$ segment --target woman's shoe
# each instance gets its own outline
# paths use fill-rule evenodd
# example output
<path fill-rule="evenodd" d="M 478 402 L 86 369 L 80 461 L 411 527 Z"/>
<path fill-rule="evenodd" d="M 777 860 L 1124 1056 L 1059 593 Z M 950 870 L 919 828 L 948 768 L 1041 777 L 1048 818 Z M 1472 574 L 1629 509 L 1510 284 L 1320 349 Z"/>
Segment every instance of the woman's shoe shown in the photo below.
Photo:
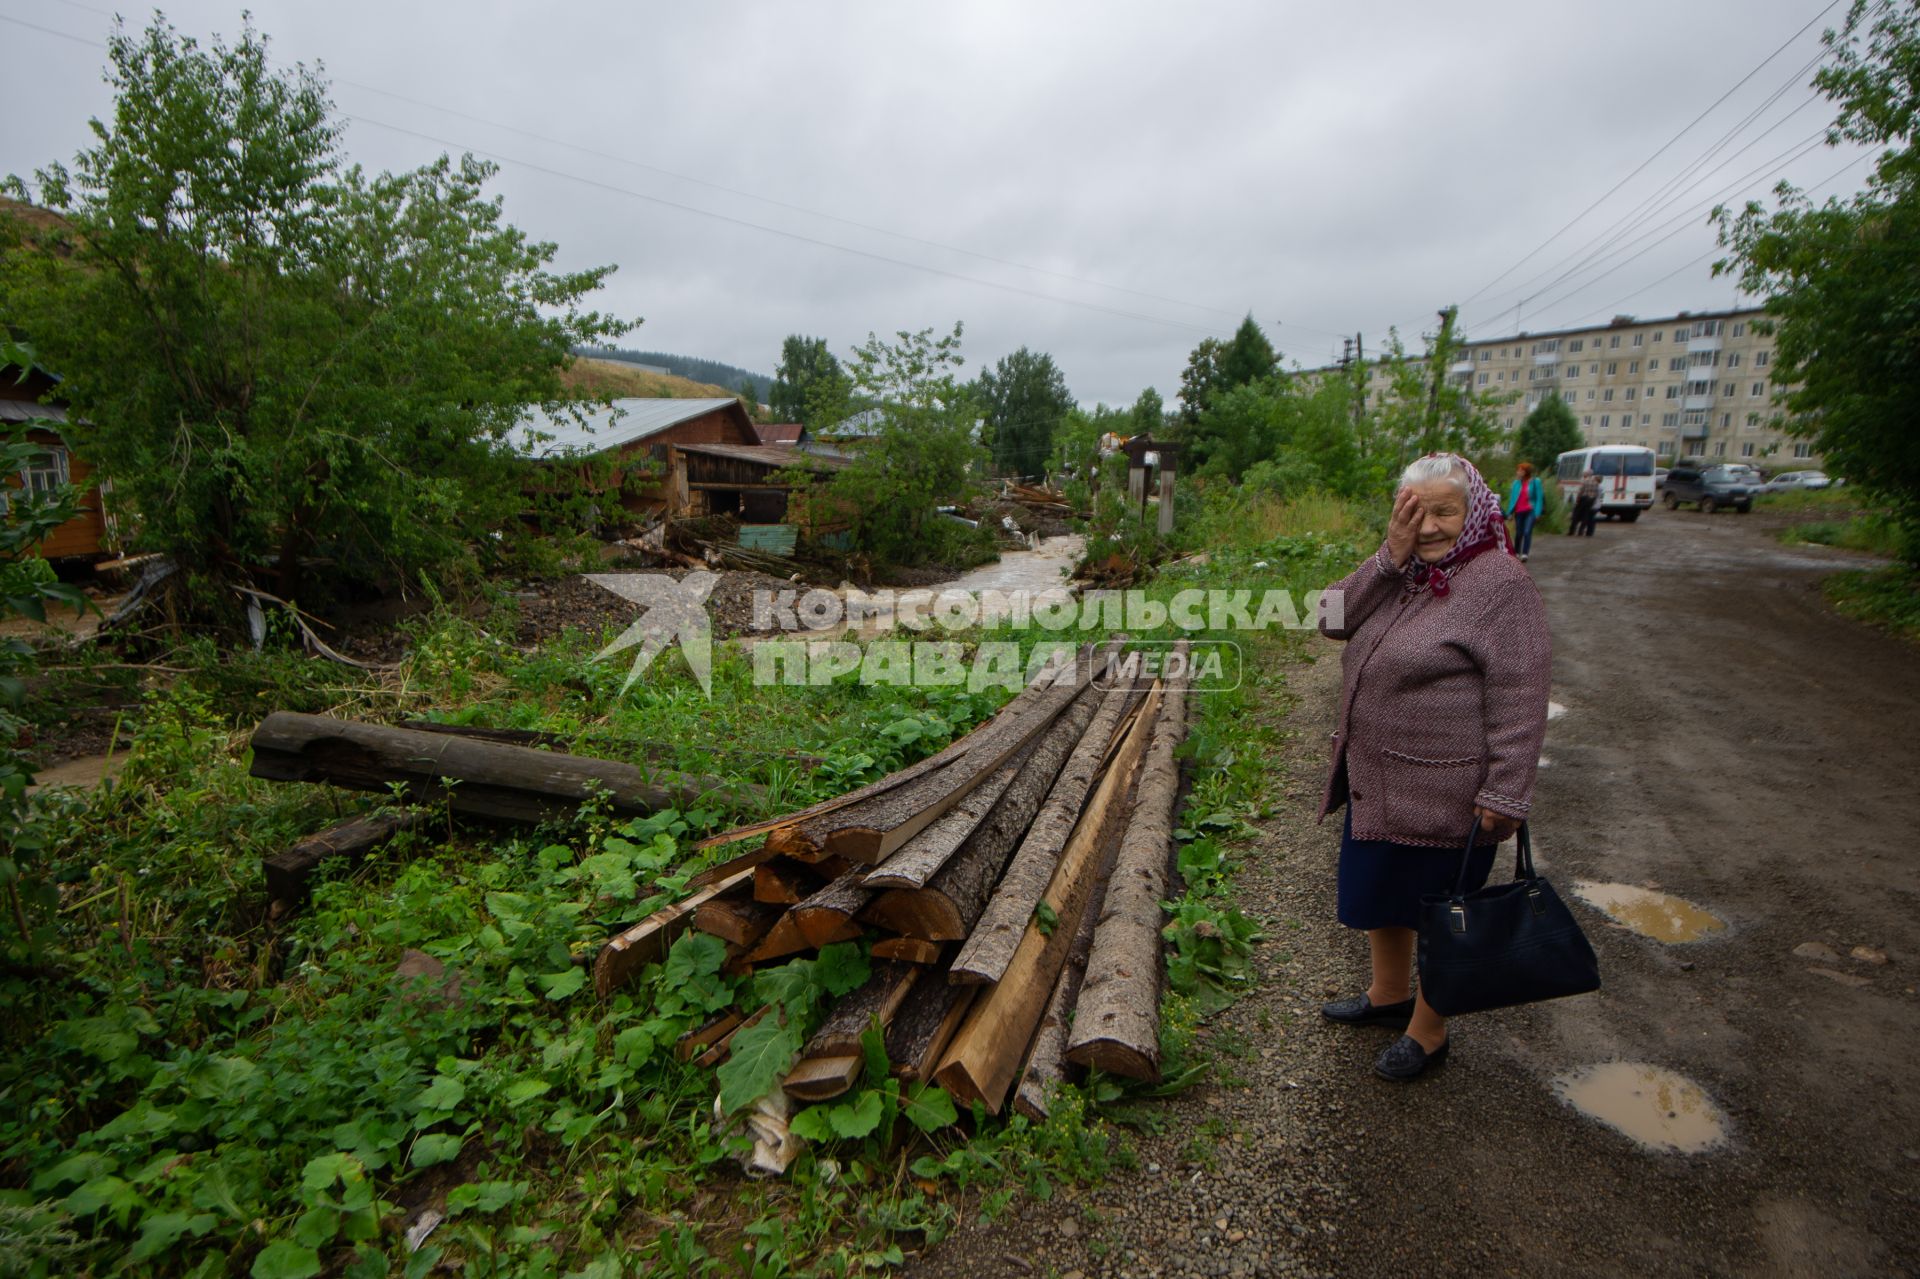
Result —
<path fill-rule="evenodd" d="M 1404 1030 L 1413 1015 L 1415 1000 L 1411 998 L 1386 1006 L 1374 1006 L 1364 992 L 1357 996 L 1325 1004 L 1321 1008 L 1322 1015 L 1328 1019 L 1345 1025 L 1364 1026 L 1378 1025 Z"/>
<path fill-rule="evenodd" d="M 1411 1035 L 1403 1035 L 1377 1057 L 1374 1068 L 1378 1075 L 1396 1082 L 1410 1082 L 1446 1057 L 1451 1041 L 1443 1041 L 1440 1047 L 1429 1053 Z"/>

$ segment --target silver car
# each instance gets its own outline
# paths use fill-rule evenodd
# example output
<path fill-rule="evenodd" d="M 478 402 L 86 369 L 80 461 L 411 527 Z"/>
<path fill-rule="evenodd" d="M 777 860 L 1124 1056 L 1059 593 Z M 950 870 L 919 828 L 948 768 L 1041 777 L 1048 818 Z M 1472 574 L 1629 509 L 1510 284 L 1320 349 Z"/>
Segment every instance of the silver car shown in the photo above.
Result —
<path fill-rule="evenodd" d="M 1769 493 L 1824 489 L 1832 486 L 1832 480 L 1824 472 L 1817 470 L 1807 470 L 1784 473 L 1775 477 L 1766 484 L 1761 491 Z"/>

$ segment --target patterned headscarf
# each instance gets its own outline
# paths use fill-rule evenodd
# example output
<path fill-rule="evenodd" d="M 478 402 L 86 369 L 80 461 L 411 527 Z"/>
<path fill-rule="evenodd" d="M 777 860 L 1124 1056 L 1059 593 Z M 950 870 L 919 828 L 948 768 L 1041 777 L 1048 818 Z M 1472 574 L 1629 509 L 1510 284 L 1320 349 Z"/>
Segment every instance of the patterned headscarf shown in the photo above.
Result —
<path fill-rule="evenodd" d="M 1466 483 L 1466 515 L 1460 536 L 1442 559 L 1432 565 L 1422 561 L 1417 553 L 1411 557 L 1404 571 L 1406 590 L 1416 594 L 1429 588 L 1436 597 L 1444 597 L 1450 591 L 1450 579 L 1462 565 L 1481 554 L 1496 549 L 1512 553 L 1502 509 L 1497 497 L 1471 462 L 1455 454 L 1435 453 L 1427 456 L 1449 458 L 1457 471 L 1464 472 Z"/>

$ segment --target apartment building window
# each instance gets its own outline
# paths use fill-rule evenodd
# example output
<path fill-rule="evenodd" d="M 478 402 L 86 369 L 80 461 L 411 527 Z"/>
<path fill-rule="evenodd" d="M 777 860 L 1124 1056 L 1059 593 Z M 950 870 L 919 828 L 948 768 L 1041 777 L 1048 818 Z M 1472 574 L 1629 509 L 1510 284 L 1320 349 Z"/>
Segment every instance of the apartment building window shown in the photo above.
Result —
<path fill-rule="evenodd" d="M 1602 397 L 1604 402 L 1611 402 L 1614 396 L 1614 392 L 1612 388 L 1606 388 Z"/>
<path fill-rule="evenodd" d="M 1678 399 L 1680 391 L 1679 384 L 1673 384 L 1666 387 L 1666 394 L 1665 398 L 1669 400 Z"/>
<path fill-rule="evenodd" d="M 1716 443 L 1715 448 L 1715 456 L 1724 457 L 1726 454 L 1726 441 L 1721 441 Z"/>
<path fill-rule="evenodd" d="M 1745 327 L 1743 322 L 1737 322 L 1732 326 L 1731 337 L 1738 338 L 1743 336 Z"/>
<path fill-rule="evenodd" d="M 1642 414 L 1640 420 L 1642 426 L 1646 426 L 1650 424 L 1651 420 L 1651 414 Z"/>
<path fill-rule="evenodd" d="M 1582 425 L 1589 428 L 1592 424 L 1592 419 L 1591 415 L 1585 415 L 1582 419 Z"/>
<path fill-rule="evenodd" d="M 1770 362 L 1770 352 L 1762 350 L 1756 353 L 1754 357 L 1754 363 L 1755 367 L 1766 367 Z"/>
<path fill-rule="evenodd" d="M 1602 415 L 1600 423 L 1601 429 L 1608 429 L 1611 423 L 1610 415 Z"/>
<path fill-rule="evenodd" d="M 1488 384 L 1489 380 L 1489 374 L 1483 371 L 1478 374 L 1478 384 L 1483 386 Z"/>
<path fill-rule="evenodd" d="M 1576 378 L 1580 377 L 1581 367 L 1578 363 L 1567 366 L 1565 375 L 1569 378 Z"/>
<path fill-rule="evenodd" d="M 1586 400 L 1591 403 L 1595 398 L 1595 391 L 1592 389 L 1588 389 L 1586 393 Z"/>
<path fill-rule="evenodd" d="M 1738 367 L 1741 360 L 1741 354 L 1737 352 L 1732 352 L 1727 355 L 1726 362 L 1726 366 L 1730 368 Z"/>
<path fill-rule="evenodd" d="M 1663 330 L 1655 330 L 1652 336 L 1653 342 L 1657 344 L 1663 340 L 1664 332 Z"/>
<path fill-rule="evenodd" d="M 1686 357 L 1672 357 L 1669 362 L 1669 371 L 1683 371 L 1687 366 Z"/>
<path fill-rule="evenodd" d="M 1734 382 L 1729 382 L 1724 385 L 1724 397 L 1731 398 L 1737 394 L 1737 386 Z"/>
<path fill-rule="evenodd" d="M 1685 410 L 1682 414 L 1682 422 L 1689 425 L 1707 425 L 1708 415 L 1705 410 Z"/>
<path fill-rule="evenodd" d="M 1644 344 L 1642 340 L 1644 335 L 1637 333 L 1632 336 L 1631 345 L 1636 348 L 1640 347 Z"/>
<path fill-rule="evenodd" d="M 1637 359 L 1630 362 L 1629 369 L 1629 376 L 1636 375 L 1640 372 L 1640 364 Z"/>
<path fill-rule="evenodd" d="M 1803 443 L 1796 443 L 1793 447 L 1793 456 L 1797 459 L 1809 459 L 1812 455 L 1810 443 L 1801 442 Z"/>
<path fill-rule="evenodd" d="M 1609 349 L 1618 349 L 1620 342 L 1619 334 L 1610 336 Z"/>
<path fill-rule="evenodd" d="M 1766 384 L 1763 382 L 1756 382 L 1751 385 L 1750 395 L 1755 398 L 1760 398 L 1765 396 L 1766 392 Z"/>
<path fill-rule="evenodd" d="M 1664 413 L 1662 419 L 1662 423 L 1663 427 L 1674 427 L 1678 425 L 1678 415 L 1675 413 Z"/>
<path fill-rule="evenodd" d="M 1752 442 L 1747 442 L 1742 444 L 1741 457 L 1750 457 L 1755 456 L 1755 444 Z"/>
<path fill-rule="evenodd" d="M 1577 353 L 1583 350 L 1584 343 L 1582 339 L 1572 339 L 1569 346 L 1569 351 L 1573 353 Z"/>
<path fill-rule="evenodd" d="M 1730 428 L 1731 424 L 1731 413 L 1722 413 L 1721 424 L 1722 428 Z"/>
<path fill-rule="evenodd" d="M 1746 420 L 1746 424 L 1749 429 L 1757 428 L 1761 421 L 1759 413 L 1749 413 Z"/>
<path fill-rule="evenodd" d="M 1684 342 L 1688 334 L 1688 329 L 1684 326 L 1674 329 L 1673 338 L 1676 342 Z"/>

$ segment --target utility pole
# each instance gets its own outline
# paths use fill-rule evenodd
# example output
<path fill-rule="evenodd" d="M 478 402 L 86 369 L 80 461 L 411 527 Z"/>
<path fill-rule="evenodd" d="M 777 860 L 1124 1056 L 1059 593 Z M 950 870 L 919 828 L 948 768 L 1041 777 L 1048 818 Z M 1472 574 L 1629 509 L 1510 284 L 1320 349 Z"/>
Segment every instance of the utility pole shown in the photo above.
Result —
<path fill-rule="evenodd" d="M 1457 315 L 1457 306 L 1448 306 L 1438 312 L 1441 323 L 1440 330 L 1431 354 L 1430 393 L 1426 429 L 1430 437 L 1437 435 L 1439 423 L 1439 397 L 1446 371 L 1446 360 L 1449 356 L 1454 323 Z"/>

